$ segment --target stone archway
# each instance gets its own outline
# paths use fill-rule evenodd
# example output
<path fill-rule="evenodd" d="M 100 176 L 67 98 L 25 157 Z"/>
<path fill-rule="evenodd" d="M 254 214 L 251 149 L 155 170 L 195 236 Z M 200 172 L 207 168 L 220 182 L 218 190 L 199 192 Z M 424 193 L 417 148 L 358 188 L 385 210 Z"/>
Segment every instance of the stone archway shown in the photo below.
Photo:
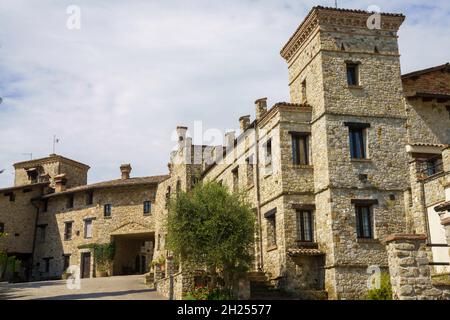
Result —
<path fill-rule="evenodd" d="M 148 272 L 149 268 L 148 264 L 152 261 L 154 246 L 154 240 L 155 236 L 153 231 L 147 226 L 135 222 L 131 222 L 123 225 L 114 230 L 111 234 L 111 240 L 116 244 L 116 251 L 113 264 L 113 275 L 118 275 L 141 274 Z"/>

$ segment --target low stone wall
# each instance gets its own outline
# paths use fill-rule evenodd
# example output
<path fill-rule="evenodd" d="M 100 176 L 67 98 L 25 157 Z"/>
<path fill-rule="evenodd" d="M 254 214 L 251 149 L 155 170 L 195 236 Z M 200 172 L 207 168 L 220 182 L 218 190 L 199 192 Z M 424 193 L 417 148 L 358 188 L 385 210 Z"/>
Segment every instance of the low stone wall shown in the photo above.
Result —
<path fill-rule="evenodd" d="M 191 277 L 187 274 L 183 274 L 183 272 L 178 272 L 173 275 L 173 300 L 182 300 L 184 295 L 191 289 L 192 285 Z M 156 291 L 165 297 L 169 299 L 170 297 L 170 277 L 166 277 L 155 281 L 155 287 Z"/>
<path fill-rule="evenodd" d="M 389 236 L 385 239 L 388 255 L 390 276 L 394 300 L 445 300 L 449 299 L 448 290 L 438 289 L 432 285 L 430 268 L 427 256 L 425 242 L 427 238 L 425 235 L 409 234 L 394 234 Z"/>

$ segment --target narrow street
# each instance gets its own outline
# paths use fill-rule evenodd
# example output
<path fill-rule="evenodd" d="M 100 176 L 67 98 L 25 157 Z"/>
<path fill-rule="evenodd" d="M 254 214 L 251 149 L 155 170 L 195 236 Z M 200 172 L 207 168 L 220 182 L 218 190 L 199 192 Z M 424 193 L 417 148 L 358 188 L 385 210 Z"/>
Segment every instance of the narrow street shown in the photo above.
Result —
<path fill-rule="evenodd" d="M 163 296 L 159 295 L 155 290 L 149 288 L 144 284 L 142 275 L 133 275 L 131 276 L 122 276 L 98 278 L 81 279 L 81 289 L 77 290 L 72 290 L 67 287 L 65 280 L 47 281 L 14 284 L 4 283 L 0 283 L 0 300 L 8 299 L 9 300 L 166 300 Z"/>

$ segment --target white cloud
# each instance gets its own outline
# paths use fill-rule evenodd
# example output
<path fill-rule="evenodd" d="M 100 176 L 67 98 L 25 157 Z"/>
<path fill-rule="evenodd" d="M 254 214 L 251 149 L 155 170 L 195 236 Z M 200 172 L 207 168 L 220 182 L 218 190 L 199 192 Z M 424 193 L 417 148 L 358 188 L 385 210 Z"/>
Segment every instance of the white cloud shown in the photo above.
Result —
<path fill-rule="evenodd" d="M 334 1 L 220 1 L 216 0 L 178 1 L 38 1 L 3 0 L 0 4 L 0 95 L 5 100 L 0 106 L 0 171 L 4 166 L 8 171 L 0 175 L 0 187 L 12 184 L 12 163 L 27 159 L 26 152 L 33 152 L 34 158 L 51 154 L 53 133 L 62 138 L 56 152 L 91 165 L 90 182 L 118 178 L 120 163 L 131 162 L 134 169 L 132 175 L 165 174 L 168 154 L 173 145 L 171 134 L 177 123 L 192 126 L 195 120 L 203 120 L 205 129 L 213 127 L 224 130 L 237 125 L 239 116 L 253 113 L 253 100 L 268 95 L 270 102 L 288 101 L 287 68 L 278 52 L 314 4 L 330 4 Z M 431 7 L 426 1 L 358 1 L 357 8 L 364 9 L 373 3 L 385 11 L 403 12 L 409 15 L 400 33 L 403 72 L 447 62 L 450 43 L 448 34 L 450 7 L 447 1 L 435 1 Z M 66 28 L 66 7 L 72 3 L 81 7 L 81 31 L 71 31 Z M 342 7 L 351 7 L 356 3 L 352 1 L 339 1 Z"/>

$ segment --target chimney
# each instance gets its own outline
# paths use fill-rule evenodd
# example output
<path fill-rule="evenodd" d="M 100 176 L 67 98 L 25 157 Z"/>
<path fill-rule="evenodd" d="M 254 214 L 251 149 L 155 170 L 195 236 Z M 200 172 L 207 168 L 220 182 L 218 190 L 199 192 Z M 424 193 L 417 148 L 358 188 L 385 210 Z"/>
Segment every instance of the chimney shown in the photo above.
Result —
<path fill-rule="evenodd" d="M 55 191 L 56 193 L 65 191 L 66 189 L 66 185 L 67 181 L 66 176 L 65 174 L 61 174 L 54 177 L 55 189 Z"/>
<path fill-rule="evenodd" d="M 243 133 L 246 129 L 247 129 L 250 124 L 250 115 L 246 115 L 239 118 L 240 128 Z"/>
<path fill-rule="evenodd" d="M 132 169 L 130 164 L 123 164 L 120 166 L 121 174 L 121 179 L 124 180 L 129 179 L 130 177 L 130 173 Z"/>
<path fill-rule="evenodd" d="M 179 146 L 182 146 L 184 143 L 186 139 L 186 136 L 188 128 L 183 126 L 177 126 L 176 133 L 177 131 L 178 141 Z"/>
<path fill-rule="evenodd" d="M 235 131 L 232 131 L 225 133 L 224 142 L 226 148 L 232 148 L 234 146 L 235 136 Z"/>
<path fill-rule="evenodd" d="M 262 98 L 255 101 L 256 113 L 256 120 L 258 120 L 264 116 L 264 115 L 267 111 L 267 98 Z"/>

